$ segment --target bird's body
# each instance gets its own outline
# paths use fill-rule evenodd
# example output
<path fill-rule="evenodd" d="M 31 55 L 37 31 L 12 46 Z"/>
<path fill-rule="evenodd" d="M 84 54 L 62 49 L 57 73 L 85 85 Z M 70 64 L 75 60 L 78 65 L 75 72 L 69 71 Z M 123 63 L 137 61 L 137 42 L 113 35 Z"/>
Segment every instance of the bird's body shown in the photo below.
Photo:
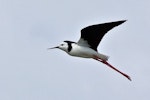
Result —
<path fill-rule="evenodd" d="M 101 54 L 94 50 L 90 48 L 85 46 L 81 46 L 74 42 L 68 41 L 64 41 L 64 43 L 63 44 L 67 46 L 70 42 L 72 44 L 69 45 L 71 49 L 70 50 L 66 49 L 61 49 L 63 50 L 70 55 L 73 56 L 85 58 L 92 58 L 96 56 L 97 56 L 101 59 L 107 61 L 108 60 L 108 56 L 107 56 L 103 54 Z"/>
<path fill-rule="evenodd" d="M 81 37 L 78 42 L 66 41 L 63 42 L 63 43 L 56 47 L 51 48 L 49 49 L 58 48 L 64 51 L 70 55 L 73 56 L 85 58 L 92 58 L 101 62 L 105 64 L 118 72 L 130 80 L 132 79 L 126 74 L 120 71 L 108 63 L 107 61 L 109 57 L 106 55 L 102 54 L 97 51 L 97 48 L 101 40 L 106 33 L 110 30 L 116 26 L 117 26 L 125 22 L 125 20 L 121 20 L 123 21 L 119 21 L 113 22 L 105 23 L 94 25 L 89 26 L 82 29 L 81 32 Z"/>

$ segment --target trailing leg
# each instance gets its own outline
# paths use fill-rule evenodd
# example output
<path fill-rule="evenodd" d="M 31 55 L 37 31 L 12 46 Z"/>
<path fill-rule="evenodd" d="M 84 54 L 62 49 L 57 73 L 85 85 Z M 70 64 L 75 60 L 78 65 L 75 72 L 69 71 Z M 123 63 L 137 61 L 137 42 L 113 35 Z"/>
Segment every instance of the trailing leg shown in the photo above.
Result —
<path fill-rule="evenodd" d="M 122 72 L 110 64 L 106 61 L 100 59 L 96 57 L 92 58 L 103 63 L 104 64 L 105 64 L 111 68 L 118 72 L 127 78 L 131 81 L 130 75 L 129 77 L 127 74 L 126 74 Z"/>

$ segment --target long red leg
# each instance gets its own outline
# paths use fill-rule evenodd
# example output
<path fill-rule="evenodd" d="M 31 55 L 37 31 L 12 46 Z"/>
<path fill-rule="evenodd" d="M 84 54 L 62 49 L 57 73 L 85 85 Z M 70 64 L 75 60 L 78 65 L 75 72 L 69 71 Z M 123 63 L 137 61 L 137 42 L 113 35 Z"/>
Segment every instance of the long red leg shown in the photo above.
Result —
<path fill-rule="evenodd" d="M 131 81 L 130 75 L 129 77 L 127 74 L 126 74 L 120 71 L 114 67 L 106 61 L 102 60 L 98 58 L 99 59 L 95 58 L 93 58 L 103 63 L 104 64 L 105 64 L 111 68 L 118 72 L 127 78 Z"/>

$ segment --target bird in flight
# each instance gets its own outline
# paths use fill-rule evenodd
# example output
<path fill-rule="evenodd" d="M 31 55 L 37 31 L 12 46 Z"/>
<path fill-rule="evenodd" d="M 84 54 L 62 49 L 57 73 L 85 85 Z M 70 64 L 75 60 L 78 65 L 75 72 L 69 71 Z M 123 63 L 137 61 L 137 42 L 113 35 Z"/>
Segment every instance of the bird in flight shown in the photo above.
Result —
<path fill-rule="evenodd" d="M 108 66 L 118 72 L 122 75 L 124 76 L 131 81 L 131 77 L 126 74 L 122 72 L 113 66 L 109 63 L 108 62 L 108 58 L 110 58 L 106 55 L 99 53 L 98 54 L 97 48 L 100 42 L 106 33 L 113 28 L 125 22 L 127 20 L 122 20 L 120 21 L 109 22 L 105 23 L 99 24 L 88 26 L 86 27 L 81 30 L 81 36 L 78 42 L 67 41 L 63 41 L 63 43 L 59 44 L 61 45 L 55 47 L 49 48 L 47 49 L 52 49 L 57 48 L 62 50 L 69 54 L 69 55 L 78 57 L 87 58 L 91 58 L 96 60 Z"/>

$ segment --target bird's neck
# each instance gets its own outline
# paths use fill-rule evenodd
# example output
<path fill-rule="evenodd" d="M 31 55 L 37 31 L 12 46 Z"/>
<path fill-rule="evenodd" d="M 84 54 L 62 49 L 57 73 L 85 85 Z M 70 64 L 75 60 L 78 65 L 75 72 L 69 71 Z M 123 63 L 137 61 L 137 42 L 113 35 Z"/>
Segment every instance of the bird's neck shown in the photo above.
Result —
<path fill-rule="evenodd" d="M 68 41 L 63 41 L 66 42 L 68 45 L 67 52 L 70 52 L 72 50 L 73 46 L 73 44 L 78 44 L 76 42 Z"/>

